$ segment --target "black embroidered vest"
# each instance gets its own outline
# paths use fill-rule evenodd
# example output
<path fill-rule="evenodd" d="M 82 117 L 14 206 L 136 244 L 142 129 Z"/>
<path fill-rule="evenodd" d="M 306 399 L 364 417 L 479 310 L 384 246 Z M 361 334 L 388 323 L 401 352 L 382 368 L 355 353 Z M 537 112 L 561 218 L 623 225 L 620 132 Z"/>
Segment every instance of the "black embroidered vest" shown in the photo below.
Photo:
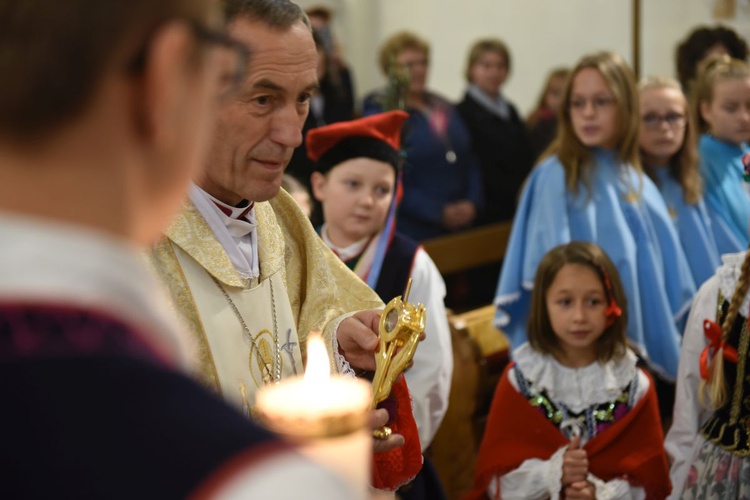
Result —
<path fill-rule="evenodd" d="M 750 456 L 750 442 L 748 428 L 750 421 L 750 381 L 748 377 L 748 348 L 750 344 L 750 335 L 746 318 L 738 314 L 727 339 L 728 343 L 737 349 L 738 357 L 738 364 L 724 360 L 724 375 L 728 390 L 729 400 L 727 404 L 715 411 L 711 417 L 703 426 L 700 432 L 704 437 L 732 454 L 743 456 Z M 719 304 L 717 312 L 717 321 L 720 326 L 723 322 L 730 304 L 720 295 Z"/>

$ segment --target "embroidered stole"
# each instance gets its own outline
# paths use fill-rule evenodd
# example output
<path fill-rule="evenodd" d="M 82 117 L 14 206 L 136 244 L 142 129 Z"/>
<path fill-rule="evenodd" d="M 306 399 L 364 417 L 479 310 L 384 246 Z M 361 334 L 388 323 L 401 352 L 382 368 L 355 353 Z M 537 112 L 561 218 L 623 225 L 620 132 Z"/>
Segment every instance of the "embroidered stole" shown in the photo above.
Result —
<path fill-rule="evenodd" d="M 274 320 L 273 315 L 275 310 L 281 357 L 281 378 L 303 373 L 303 368 L 294 318 L 286 289 L 280 274 L 276 273 L 265 280 L 245 288 L 222 285 L 238 309 L 254 340 L 249 339 L 234 311 L 206 270 L 180 248 L 172 245 L 192 294 L 205 334 L 220 392 L 224 398 L 237 404 L 247 413 L 253 405 L 257 389 L 265 384 L 269 377 L 266 366 L 275 374 L 276 345 L 274 337 Z M 271 282 L 273 282 L 273 301 L 271 294 Z"/>

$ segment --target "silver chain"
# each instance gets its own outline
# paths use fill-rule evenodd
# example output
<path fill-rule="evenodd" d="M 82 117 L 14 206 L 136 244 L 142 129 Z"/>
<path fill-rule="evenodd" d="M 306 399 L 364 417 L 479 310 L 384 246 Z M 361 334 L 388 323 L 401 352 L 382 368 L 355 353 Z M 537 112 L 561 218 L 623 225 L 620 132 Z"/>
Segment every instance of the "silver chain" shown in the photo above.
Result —
<path fill-rule="evenodd" d="M 279 382 L 281 378 L 281 353 L 280 342 L 278 332 L 275 298 L 273 288 L 272 279 L 269 279 L 269 285 L 271 297 L 273 325 L 275 348 L 275 369 L 273 374 L 270 367 L 260 355 L 260 350 L 253 336 L 245 322 L 243 317 L 228 293 L 218 280 L 214 276 L 209 274 L 212 279 L 222 293 L 237 317 L 245 333 L 248 337 L 264 365 L 265 371 L 269 378 Z"/>

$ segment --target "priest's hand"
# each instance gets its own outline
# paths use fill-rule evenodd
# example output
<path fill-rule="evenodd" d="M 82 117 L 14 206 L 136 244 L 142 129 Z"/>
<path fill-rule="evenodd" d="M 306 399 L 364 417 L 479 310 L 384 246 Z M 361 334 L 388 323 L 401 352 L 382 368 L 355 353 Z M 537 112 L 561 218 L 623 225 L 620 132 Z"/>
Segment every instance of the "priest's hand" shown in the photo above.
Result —
<path fill-rule="evenodd" d="M 579 482 L 576 482 L 564 489 L 564 497 L 566 500 L 579 499 L 596 499 L 596 489 L 594 485 L 587 481 L 583 481 Z"/>
<path fill-rule="evenodd" d="M 392 434 L 386 439 L 381 439 L 373 438 L 373 452 L 375 453 L 387 451 L 405 445 L 405 438 L 399 434 Z M 389 418 L 389 413 L 385 408 L 372 410 L 370 418 L 370 427 L 373 431 L 387 425 Z"/>
<path fill-rule="evenodd" d="M 340 323 L 337 332 L 339 351 L 353 368 L 372 371 L 376 368 L 374 354 L 379 344 L 378 335 L 378 326 L 381 310 L 364 310 L 356 313 Z"/>
<path fill-rule="evenodd" d="M 571 440 L 569 445 L 563 456 L 562 472 L 563 472 L 561 481 L 563 489 L 575 483 L 585 482 L 588 475 L 588 465 L 587 452 L 580 447 L 580 437 L 576 436 Z"/>

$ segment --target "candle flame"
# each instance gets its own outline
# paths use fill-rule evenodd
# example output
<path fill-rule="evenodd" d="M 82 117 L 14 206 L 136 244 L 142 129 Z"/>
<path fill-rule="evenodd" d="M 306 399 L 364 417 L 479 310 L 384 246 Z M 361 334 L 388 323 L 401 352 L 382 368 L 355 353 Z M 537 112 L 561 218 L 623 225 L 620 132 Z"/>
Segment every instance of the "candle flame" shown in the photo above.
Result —
<path fill-rule="evenodd" d="M 327 383 L 330 379 L 330 364 L 329 359 L 324 341 L 319 333 L 312 333 L 308 336 L 307 347 L 307 364 L 304 376 L 304 383 L 312 387 Z"/>

